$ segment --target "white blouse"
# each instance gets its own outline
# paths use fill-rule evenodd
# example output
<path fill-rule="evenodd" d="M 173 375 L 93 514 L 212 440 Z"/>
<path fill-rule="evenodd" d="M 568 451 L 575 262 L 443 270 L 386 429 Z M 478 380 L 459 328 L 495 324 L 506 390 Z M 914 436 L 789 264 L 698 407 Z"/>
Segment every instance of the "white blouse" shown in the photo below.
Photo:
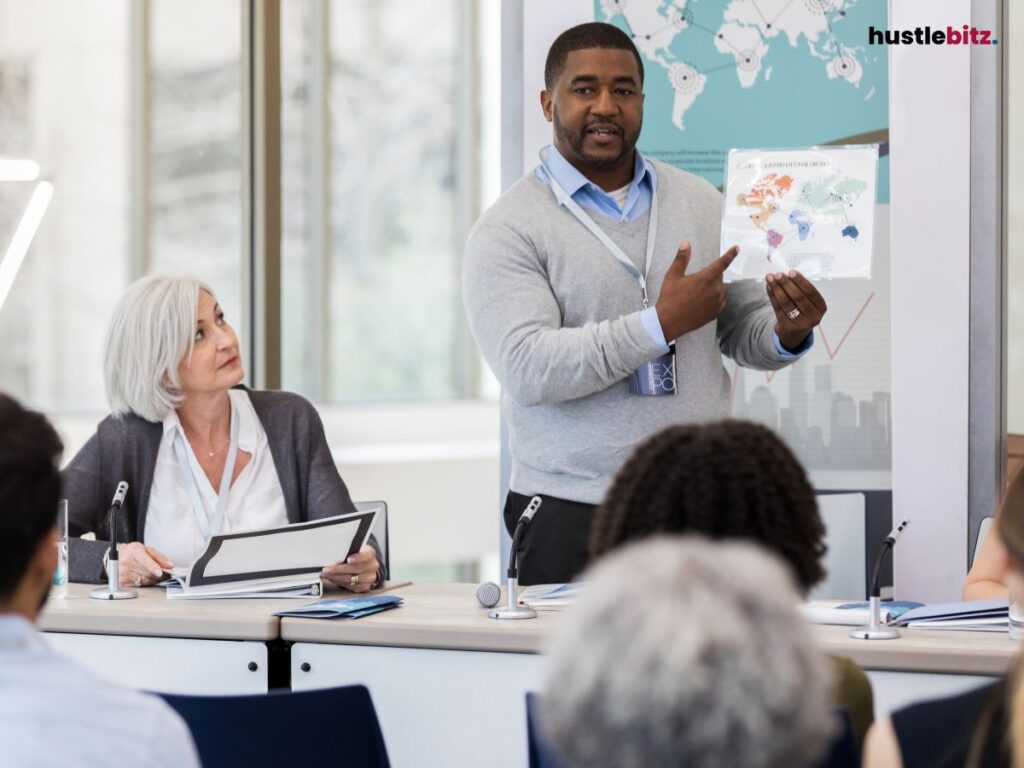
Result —
<path fill-rule="evenodd" d="M 288 524 L 285 501 L 265 432 L 246 391 L 231 389 L 229 395 L 232 409 L 238 412 L 238 450 L 251 453 L 251 459 L 231 486 L 221 529 L 213 533 L 235 533 Z M 177 412 L 173 411 L 163 420 L 163 434 L 159 448 L 147 512 L 143 542 L 161 552 L 176 566 L 187 566 L 206 549 L 207 542 L 199 528 L 185 481 L 174 450 L 175 435 L 179 432 L 185 437 Z M 187 437 L 184 441 L 190 468 L 208 521 L 212 521 L 217 507 L 218 489 L 213 486 L 199 464 Z"/>

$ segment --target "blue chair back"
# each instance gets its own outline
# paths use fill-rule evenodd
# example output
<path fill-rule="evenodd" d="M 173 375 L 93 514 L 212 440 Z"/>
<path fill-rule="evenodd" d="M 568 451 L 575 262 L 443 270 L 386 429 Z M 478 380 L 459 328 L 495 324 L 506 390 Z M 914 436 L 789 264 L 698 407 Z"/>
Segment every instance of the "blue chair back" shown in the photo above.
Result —
<path fill-rule="evenodd" d="M 543 740 L 540 734 L 537 719 L 538 695 L 529 691 L 526 696 L 527 727 L 529 768 L 565 768 L 564 763 L 557 758 L 549 747 Z"/>
<path fill-rule="evenodd" d="M 812 768 L 861 768 L 861 757 L 849 713 L 845 709 L 837 708 L 836 715 L 841 725 L 828 750 Z M 565 764 L 554 755 L 549 746 L 545 744 L 539 732 L 537 721 L 538 695 L 532 692 L 526 694 L 527 725 L 529 768 L 566 768 Z"/>
<path fill-rule="evenodd" d="M 835 713 L 839 723 L 839 729 L 827 751 L 813 768 L 861 768 L 861 758 L 860 749 L 854 731 L 851 717 L 845 708 L 836 708 Z"/>
<path fill-rule="evenodd" d="M 243 765 L 283 765 L 355 766 L 373 768 L 390 768 L 388 756 L 372 700 L 366 686 L 357 685 L 337 688 L 301 692 L 275 691 L 263 695 L 205 696 L 161 694 L 165 701 L 182 716 L 191 730 L 202 764 L 207 768 Z"/>

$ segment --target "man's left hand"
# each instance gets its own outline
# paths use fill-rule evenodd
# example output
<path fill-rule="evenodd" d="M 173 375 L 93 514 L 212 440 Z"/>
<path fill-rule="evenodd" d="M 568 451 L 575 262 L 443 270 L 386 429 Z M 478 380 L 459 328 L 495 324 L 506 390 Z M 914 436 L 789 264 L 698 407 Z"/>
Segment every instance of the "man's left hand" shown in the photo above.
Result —
<path fill-rule="evenodd" d="M 818 326 L 827 310 L 826 302 L 814 285 L 797 271 L 792 270 L 787 273 L 774 273 L 766 276 L 766 289 L 776 315 L 777 321 L 774 329 L 783 347 L 788 350 L 796 350 L 803 344 L 812 330 Z"/>
<path fill-rule="evenodd" d="M 344 562 L 325 566 L 321 571 L 322 578 L 343 588 L 357 593 L 370 591 L 374 586 L 378 576 L 379 565 L 376 552 L 370 545 L 364 545 L 358 552 L 352 555 Z"/>

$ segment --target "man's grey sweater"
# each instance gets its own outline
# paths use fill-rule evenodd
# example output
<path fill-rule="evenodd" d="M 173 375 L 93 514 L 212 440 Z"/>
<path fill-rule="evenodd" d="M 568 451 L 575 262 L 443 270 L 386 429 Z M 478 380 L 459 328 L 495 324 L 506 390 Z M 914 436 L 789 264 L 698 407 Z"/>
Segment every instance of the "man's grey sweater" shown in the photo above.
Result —
<path fill-rule="evenodd" d="M 662 353 L 641 324 L 642 299 L 637 281 L 568 210 L 558 204 L 549 187 L 531 172 L 506 192 L 480 219 L 468 238 L 463 275 L 463 295 L 472 332 L 502 386 L 502 412 L 508 424 L 512 462 L 511 489 L 523 494 L 544 494 L 594 505 L 600 502 L 613 477 L 635 447 L 648 436 L 672 424 L 713 420 L 727 416 L 731 386 L 720 352 L 748 367 L 770 371 L 787 365 L 772 342 L 775 319 L 763 283 L 746 281 L 727 286 L 727 307 L 715 321 L 677 339 L 677 395 L 650 397 L 629 394 L 627 379 L 634 370 Z M 704 180 L 656 161 L 659 222 L 647 287 L 652 307 L 658 298 L 663 278 L 681 242 L 689 240 L 693 249 L 688 274 L 699 270 L 719 256 L 720 194 Z M 594 214 L 593 218 L 643 271 L 649 213 L 629 223 Z"/>

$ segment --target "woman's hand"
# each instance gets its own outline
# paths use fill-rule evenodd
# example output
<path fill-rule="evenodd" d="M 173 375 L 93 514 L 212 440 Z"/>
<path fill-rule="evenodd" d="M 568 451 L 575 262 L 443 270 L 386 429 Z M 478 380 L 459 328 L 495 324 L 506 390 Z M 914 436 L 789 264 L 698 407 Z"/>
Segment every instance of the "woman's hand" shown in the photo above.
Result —
<path fill-rule="evenodd" d="M 345 562 L 328 565 L 323 568 L 321 574 L 324 579 L 344 588 L 358 593 L 370 591 L 375 585 L 378 575 L 379 567 L 376 552 L 370 545 L 364 545 L 358 552 L 350 556 Z"/>
<path fill-rule="evenodd" d="M 161 580 L 165 571 L 170 571 L 174 566 L 162 553 L 139 542 L 133 542 L 118 545 L 119 578 L 120 588 L 150 586 Z"/>

